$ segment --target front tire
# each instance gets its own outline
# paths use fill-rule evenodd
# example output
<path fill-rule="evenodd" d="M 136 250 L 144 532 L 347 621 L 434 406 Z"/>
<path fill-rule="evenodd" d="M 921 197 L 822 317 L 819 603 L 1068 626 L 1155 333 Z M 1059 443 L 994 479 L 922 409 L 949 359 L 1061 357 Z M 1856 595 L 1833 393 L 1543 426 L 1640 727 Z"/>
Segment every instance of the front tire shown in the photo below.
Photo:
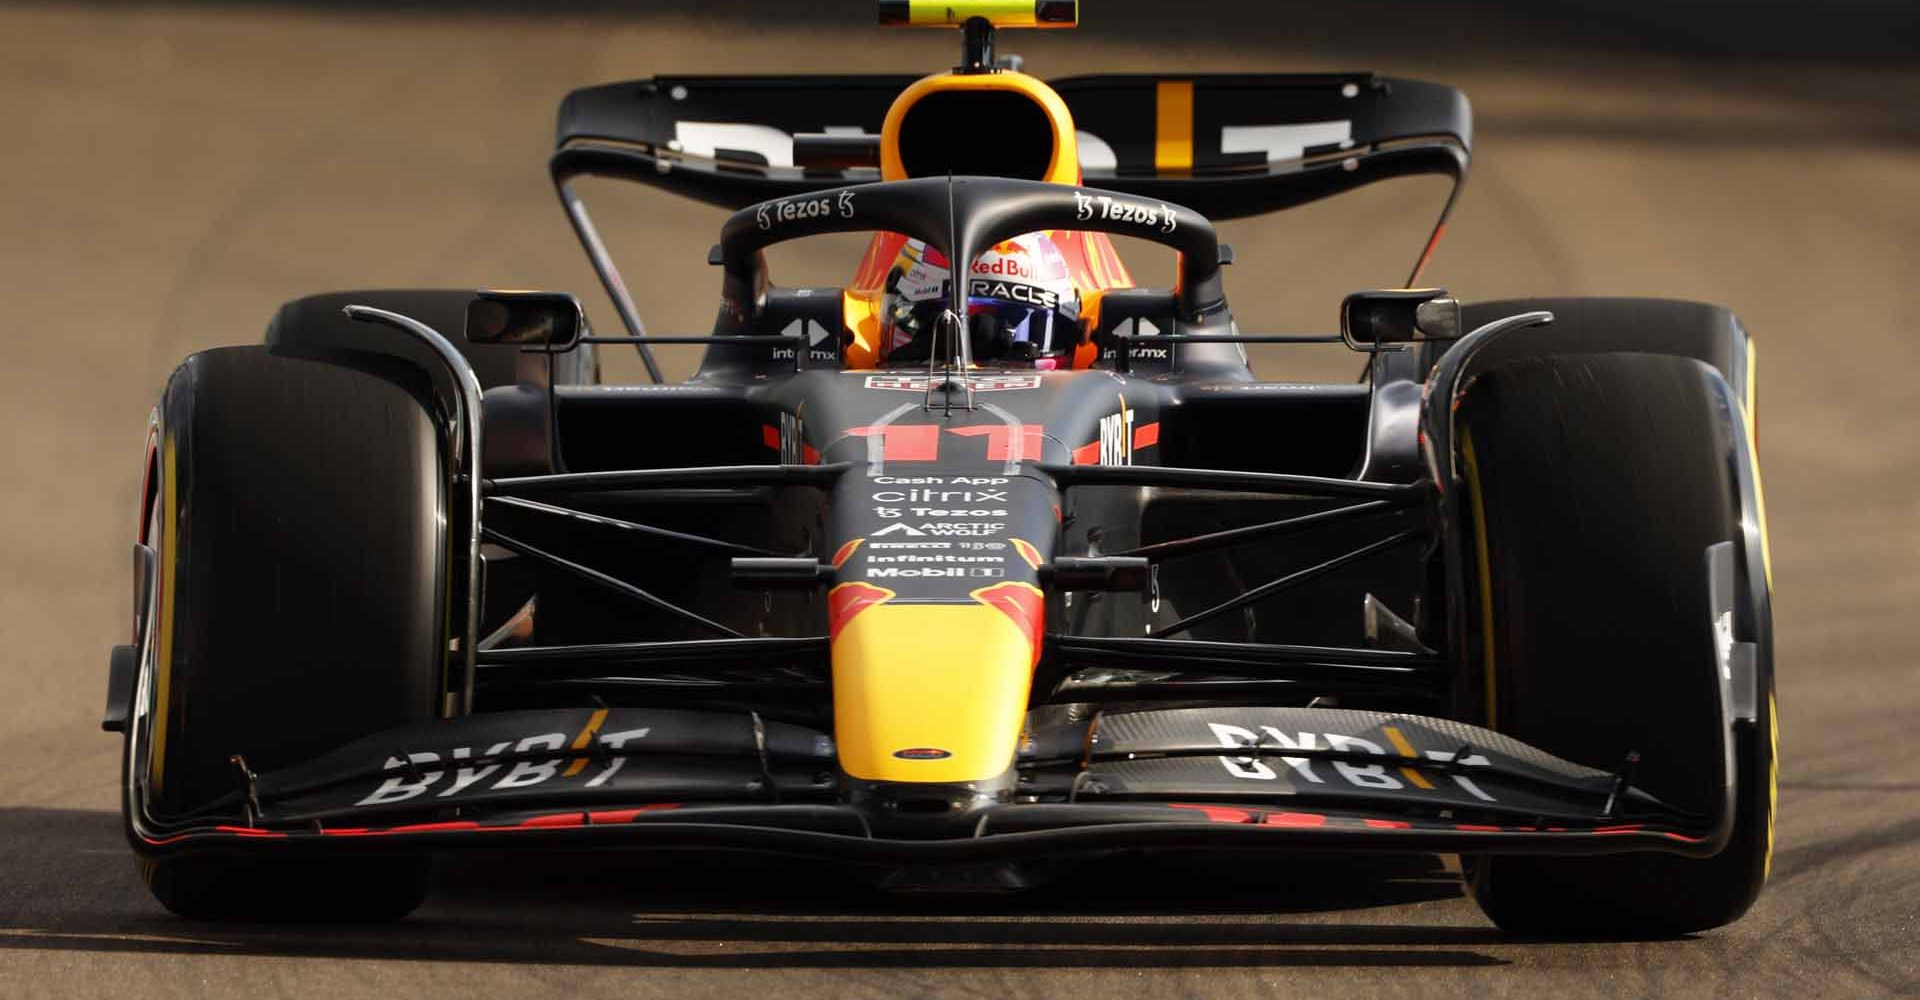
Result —
<path fill-rule="evenodd" d="M 1474 622 L 1489 726 L 1567 759 L 1613 771 L 1631 750 L 1644 759 L 1634 783 L 1670 804 L 1704 815 L 1714 814 L 1722 776 L 1721 725 L 1705 548 L 1741 537 L 1739 488 L 1727 459 L 1739 430 L 1710 384 L 1718 375 L 1694 359 L 1641 354 L 1550 355 L 1513 361 L 1479 376 L 1466 395 L 1459 421 L 1477 599 Z M 1732 922 L 1748 909 L 1764 882 L 1771 846 L 1772 799 L 1771 666 L 1762 650 L 1757 681 L 1762 704 L 1758 726 L 1736 739 L 1737 799 L 1731 839 L 1720 853 L 1703 860 L 1653 852 L 1579 857 L 1497 856 L 1468 859 L 1470 889 L 1487 915 L 1505 930 L 1528 933 L 1655 937 L 1699 931 Z"/>
<path fill-rule="evenodd" d="M 157 485 L 148 522 L 161 576 L 148 645 L 143 727 L 130 732 L 126 809 L 136 849 L 148 848 L 139 830 L 249 823 L 236 756 L 256 773 L 295 764 L 365 735 L 435 718 L 445 655 L 449 555 L 442 513 L 446 500 L 435 432 L 424 411 L 407 393 L 372 376 L 324 364 L 275 357 L 260 347 L 235 347 L 193 354 L 171 377 L 161 404 Z M 415 859 L 346 863 L 244 858 L 158 856 L 143 859 L 143 874 L 158 901 L 180 915 L 205 919 L 392 919 L 416 907 L 425 892 L 426 861 Z"/>

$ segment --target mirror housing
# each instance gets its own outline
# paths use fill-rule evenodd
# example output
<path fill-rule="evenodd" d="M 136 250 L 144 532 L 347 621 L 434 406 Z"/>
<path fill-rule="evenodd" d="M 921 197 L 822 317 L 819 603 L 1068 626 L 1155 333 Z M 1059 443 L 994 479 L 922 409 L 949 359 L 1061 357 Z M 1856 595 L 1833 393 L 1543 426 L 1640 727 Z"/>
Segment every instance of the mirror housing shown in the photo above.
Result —
<path fill-rule="evenodd" d="M 468 304 L 465 323 L 465 336 L 470 343 L 536 346 L 559 352 L 570 349 L 585 332 L 586 324 L 581 306 L 574 296 L 564 293 L 526 291 L 481 290 Z"/>
<path fill-rule="evenodd" d="M 1346 297 L 1341 306 L 1341 336 L 1348 346 L 1359 351 L 1393 349 L 1422 340 L 1457 338 L 1461 333 L 1460 303 L 1443 289 L 1384 289 L 1356 292 Z"/>

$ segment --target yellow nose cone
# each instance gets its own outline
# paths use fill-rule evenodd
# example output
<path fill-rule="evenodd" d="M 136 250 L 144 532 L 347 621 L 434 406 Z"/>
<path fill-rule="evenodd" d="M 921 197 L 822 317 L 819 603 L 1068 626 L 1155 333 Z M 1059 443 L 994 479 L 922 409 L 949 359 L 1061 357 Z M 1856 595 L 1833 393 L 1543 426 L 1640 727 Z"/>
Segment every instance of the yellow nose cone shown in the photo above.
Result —
<path fill-rule="evenodd" d="M 860 780 L 896 782 L 965 782 L 992 779 L 1012 764 L 1027 707 L 1034 657 L 1029 634 L 1007 610 L 987 604 L 886 604 L 868 607 L 847 619 L 832 642 L 835 734 L 842 770 Z"/>

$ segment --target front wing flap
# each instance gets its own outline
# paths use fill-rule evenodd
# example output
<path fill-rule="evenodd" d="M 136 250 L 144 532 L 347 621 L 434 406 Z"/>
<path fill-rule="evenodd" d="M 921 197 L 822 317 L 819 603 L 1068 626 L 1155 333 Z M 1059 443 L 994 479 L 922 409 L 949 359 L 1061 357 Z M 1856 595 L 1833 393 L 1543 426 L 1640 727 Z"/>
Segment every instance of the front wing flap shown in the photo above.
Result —
<path fill-rule="evenodd" d="M 428 810 L 666 801 L 773 802 L 810 793 L 816 798 L 831 791 L 835 746 L 826 734 L 746 714 L 612 708 L 542 710 L 479 715 L 407 727 L 358 740 L 307 763 L 254 777 L 249 801 L 257 820 L 308 823 L 345 815 L 375 816 Z"/>
<path fill-rule="evenodd" d="M 1076 801 L 1203 799 L 1210 801 L 1306 801 L 1339 808 L 1434 814 L 1442 811 L 1580 821 L 1665 811 L 1651 796 L 1623 784 L 1620 776 L 1566 761 L 1498 733 L 1454 721 L 1390 713 L 1310 708 L 1203 708 L 1109 714 L 1035 735 L 1026 748 L 1037 776 L 1048 773 L 1046 762 L 1072 761 L 1071 792 Z"/>

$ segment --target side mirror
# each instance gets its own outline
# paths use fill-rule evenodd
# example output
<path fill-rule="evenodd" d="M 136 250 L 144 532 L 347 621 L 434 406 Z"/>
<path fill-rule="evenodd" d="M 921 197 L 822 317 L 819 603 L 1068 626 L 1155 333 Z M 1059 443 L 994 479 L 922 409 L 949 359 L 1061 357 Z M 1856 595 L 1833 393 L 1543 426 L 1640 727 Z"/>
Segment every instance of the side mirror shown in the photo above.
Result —
<path fill-rule="evenodd" d="M 580 304 L 574 296 L 565 293 L 483 290 L 468 304 L 464 334 L 470 343 L 539 346 L 561 351 L 571 348 L 583 333 L 586 325 Z"/>
<path fill-rule="evenodd" d="M 1459 300 L 1449 297 L 1445 289 L 1383 289 L 1357 292 L 1346 297 L 1341 307 L 1341 336 L 1350 348 L 1362 351 L 1373 351 L 1385 346 L 1392 349 L 1421 340 L 1458 338 L 1461 328 Z"/>

